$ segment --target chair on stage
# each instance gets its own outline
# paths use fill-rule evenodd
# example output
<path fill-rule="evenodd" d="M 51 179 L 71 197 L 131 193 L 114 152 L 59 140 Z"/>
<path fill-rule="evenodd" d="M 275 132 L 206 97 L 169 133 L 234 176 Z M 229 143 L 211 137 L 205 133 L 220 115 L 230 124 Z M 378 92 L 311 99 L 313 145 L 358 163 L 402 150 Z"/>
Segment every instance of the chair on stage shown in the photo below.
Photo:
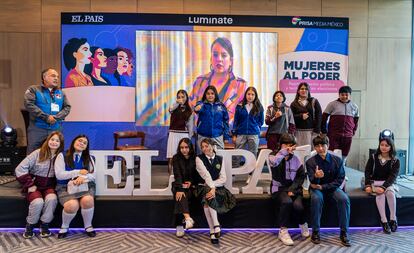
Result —
<path fill-rule="evenodd" d="M 147 150 L 148 149 L 145 145 L 145 133 L 140 131 L 121 131 L 117 132 L 114 132 L 114 150 L 127 151 L 143 150 Z M 126 168 L 126 162 L 123 158 L 121 167 L 122 169 L 122 174 L 126 177 L 129 175 L 134 175 L 134 168 Z M 125 141 L 129 141 L 133 143 L 129 144 L 131 143 L 124 143 L 124 141 L 120 142 L 124 139 L 128 139 Z M 138 140 L 138 145 L 137 143 Z"/>

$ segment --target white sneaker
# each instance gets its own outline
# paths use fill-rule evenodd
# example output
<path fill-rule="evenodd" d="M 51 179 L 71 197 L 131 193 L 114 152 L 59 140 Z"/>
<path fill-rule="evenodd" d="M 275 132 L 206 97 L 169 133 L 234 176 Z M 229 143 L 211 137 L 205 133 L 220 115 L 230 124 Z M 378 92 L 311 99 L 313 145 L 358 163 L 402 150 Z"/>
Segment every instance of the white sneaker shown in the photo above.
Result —
<path fill-rule="evenodd" d="M 309 227 L 308 229 L 308 224 L 305 222 L 304 224 L 300 224 L 299 226 L 301 230 L 301 233 L 302 237 L 306 238 L 310 236 Z"/>
<path fill-rule="evenodd" d="M 177 226 L 176 229 L 176 236 L 180 238 L 184 236 L 185 235 L 185 231 L 183 226 Z"/>
<path fill-rule="evenodd" d="M 293 240 L 292 240 L 288 231 L 288 229 L 280 229 L 278 236 L 279 240 L 281 240 L 281 241 L 284 245 L 291 246 L 294 244 Z"/>
<path fill-rule="evenodd" d="M 189 229 L 193 228 L 194 222 L 195 221 L 191 218 L 187 218 L 189 219 L 185 219 L 185 229 Z"/>

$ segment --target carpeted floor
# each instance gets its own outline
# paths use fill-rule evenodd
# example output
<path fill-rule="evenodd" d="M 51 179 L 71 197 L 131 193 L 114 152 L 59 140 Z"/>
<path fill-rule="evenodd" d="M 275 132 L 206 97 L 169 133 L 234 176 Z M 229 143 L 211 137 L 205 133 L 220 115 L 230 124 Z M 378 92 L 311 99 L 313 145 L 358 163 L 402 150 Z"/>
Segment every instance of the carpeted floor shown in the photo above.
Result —
<path fill-rule="evenodd" d="M 26 253 L 65 252 L 114 252 L 118 253 L 127 252 L 166 252 L 170 253 L 177 252 L 235 252 L 239 253 L 262 252 L 292 252 L 299 253 L 333 252 L 337 253 L 344 252 L 382 253 L 389 252 L 413 252 L 414 246 L 414 228 L 403 228 L 389 236 L 376 229 L 351 229 L 352 246 L 348 248 L 342 246 L 339 242 L 337 230 L 324 230 L 321 235 L 322 243 L 316 246 L 309 240 L 302 239 L 298 230 L 291 231 L 295 246 L 284 246 L 277 238 L 277 230 L 246 230 L 242 231 L 236 230 L 224 230 L 222 238 L 219 245 L 211 245 L 207 230 L 194 230 L 187 233 L 184 238 L 176 238 L 174 230 L 98 230 L 96 238 L 89 238 L 79 230 L 74 231 L 65 239 L 57 239 L 56 236 L 45 238 L 35 237 L 31 239 L 25 239 L 20 235 L 24 230 L 0 231 L 0 252 Z"/>

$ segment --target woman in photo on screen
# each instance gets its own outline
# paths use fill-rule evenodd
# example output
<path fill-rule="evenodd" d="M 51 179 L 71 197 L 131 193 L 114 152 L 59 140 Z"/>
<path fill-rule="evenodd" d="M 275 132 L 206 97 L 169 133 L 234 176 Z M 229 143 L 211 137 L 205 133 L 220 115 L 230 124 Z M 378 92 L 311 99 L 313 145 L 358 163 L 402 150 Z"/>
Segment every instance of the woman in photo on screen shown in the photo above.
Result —
<path fill-rule="evenodd" d="M 57 180 L 57 185 L 56 189 L 60 204 L 63 206 L 62 217 L 62 223 L 61 228 L 58 234 L 58 239 L 65 238 L 68 234 L 69 227 L 71 222 L 76 215 L 80 207 L 85 229 L 85 233 L 90 237 L 95 237 L 96 233 L 92 225 L 92 221 L 94 213 L 95 178 L 95 165 L 89 151 L 89 138 L 85 135 L 79 135 L 74 138 L 65 156 L 65 166 L 62 168 L 56 168 L 55 172 Z"/>
<path fill-rule="evenodd" d="M 40 219 L 40 237 L 48 237 L 52 235 L 49 229 L 49 223 L 54 219 L 54 212 L 57 205 L 57 197 L 55 189 L 56 184 L 55 169 L 64 167 L 64 158 L 62 153 L 64 145 L 64 140 L 63 136 L 60 132 L 56 131 L 51 133 L 43 143 L 40 149 L 37 149 L 30 154 L 16 167 L 15 172 L 17 181 L 21 183 L 23 188 L 22 191 L 26 194 L 26 198 L 29 203 L 29 207 L 28 214 L 26 218 L 26 225 L 23 237 L 27 239 L 31 238 L 35 235 L 33 230 Z"/>
<path fill-rule="evenodd" d="M 197 77 L 192 86 L 192 90 L 189 95 L 190 97 L 190 105 L 193 106 L 199 101 L 208 86 L 213 86 L 217 89 L 219 98 L 228 110 L 230 119 L 230 124 L 232 124 L 234 117 L 236 106 L 242 101 L 244 92 L 245 92 L 247 86 L 246 81 L 241 78 L 235 76 L 233 72 L 234 62 L 233 46 L 228 38 L 218 37 L 211 43 L 210 72 L 206 74 Z"/>
<path fill-rule="evenodd" d="M 196 181 L 199 182 L 196 189 L 197 195 L 201 198 L 201 202 L 203 206 L 205 216 L 209 226 L 211 243 L 216 244 L 218 243 L 221 236 L 221 229 L 217 214 L 225 213 L 231 210 L 236 204 L 236 199 L 224 185 L 226 181 L 226 170 L 224 166 L 223 157 L 216 155 L 214 148 L 214 141 L 208 138 L 201 141 L 201 147 L 202 153 L 196 157 L 196 167 L 199 177 Z"/>
<path fill-rule="evenodd" d="M 169 111 L 171 115 L 170 119 L 170 123 L 167 146 L 168 171 L 171 176 L 172 168 L 172 158 L 176 153 L 178 144 L 182 138 L 187 138 L 191 139 L 193 135 L 194 119 L 193 112 L 189 104 L 187 91 L 183 90 L 179 90 L 176 95 L 176 102 L 170 106 Z"/>
<path fill-rule="evenodd" d="M 133 68 L 132 64 L 133 56 L 133 55 L 130 49 L 120 47 L 115 49 L 115 51 L 117 58 L 117 67 L 114 76 L 117 81 L 119 86 L 133 86 L 131 77 Z"/>
<path fill-rule="evenodd" d="M 176 231 L 176 237 L 183 237 L 185 233 L 185 229 L 193 228 L 194 222 L 190 215 L 189 200 L 192 199 L 193 193 L 195 189 L 194 178 L 197 173 L 196 171 L 195 158 L 195 151 L 190 138 L 184 138 L 179 141 L 177 151 L 172 159 L 173 167 L 174 181 L 172 184 L 172 190 L 174 198 L 174 208 Z"/>
<path fill-rule="evenodd" d="M 64 88 L 76 87 L 85 86 L 93 86 L 93 83 L 91 77 L 85 73 L 85 66 L 91 62 L 90 59 L 92 55 L 89 44 L 85 38 L 71 38 L 65 45 L 63 51 L 63 57 L 65 66 L 69 71 L 65 79 Z"/>
<path fill-rule="evenodd" d="M 396 156 L 396 151 L 393 139 L 389 137 L 385 137 L 380 139 L 378 147 L 376 151 L 368 160 L 365 169 L 365 192 L 376 195 L 376 204 L 380 215 L 382 228 L 384 233 L 389 234 L 392 232 L 396 232 L 398 227 L 396 213 L 396 189 L 395 187 L 396 179 L 399 173 L 400 167 L 400 163 Z M 387 202 L 390 213 L 390 219 L 388 220 L 386 216 L 386 204 Z"/>

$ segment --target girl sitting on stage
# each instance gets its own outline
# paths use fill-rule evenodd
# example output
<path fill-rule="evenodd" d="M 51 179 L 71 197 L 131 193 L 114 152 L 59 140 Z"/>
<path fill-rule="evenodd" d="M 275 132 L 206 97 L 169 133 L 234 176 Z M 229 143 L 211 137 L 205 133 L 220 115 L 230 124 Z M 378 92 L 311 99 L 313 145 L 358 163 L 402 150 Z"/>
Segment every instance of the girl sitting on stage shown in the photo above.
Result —
<path fill-rule="evenodd" d="M 233 128 L 233 140 L 236 149 L 242 149 L 247 143 L 248 150 L 256 156 L 258 151 L 260 131 L 261 127 L 264 122 L 264 110 L 262 105 L 258 97 L 256 89 L 254 87 L 249 87 L 246 91 L 242 103 L 237 105 L 236 110 Z M 236 165 L 239 165 L 239 159 L 236 159 Z"/>
<path fill-rule="evenodd" d="M 168 170 L 170 175 L 172 171 L 172 158 L 175 154 L 177 150 L 178 142 L 183 138 L 192 138 L 193 134 L 194 119 L 192 110 L 189 104 L 187 91 L 183 90 L 179 90 L 176 95 L 176 102 L 168 109 L 171 114 L 169 132 L 167 148 Z"/>
<path fill-rule="evenodd" d="M 266 137 L 267 143 L 267 148 L 272 150 L 272 151 L 276 150 L 279 143 L 279 140 L 282 134 L 287 133 L 294 134 L 295 130 L 295 123 L 292 111 L 290 107 L 285 104 L 286 97 L 283 91 L 276 91 L 273 95 L 273 104 L 268 107 L 266 113 L 265 121 L 268 126 Z"/>
<path fill-rule="evenodd" d="M 184 138 L 179 141 L 178 145 L 177 152 L 172 159 L 174 178 L 175 180 L 172 184 L 172 190 L 175 202 L 174 212 L 175 214 L 175 221 L 177 230 L 176 233 L 177 237 L 184 237 L 184 228 L 187 229 L 193 228 L 194 222 L 190 215 L 189 204 L 189 199 L 192 197 L 195 187 L 193 178 L 197 172 L 196 173 L 195 156 L 195 152 L 192 144 L 190 138 Z"/>
<path fill-rule="evenodd" d="M 304 168 L 299 158 L 294 153 L 296 145 L 295 137 L 291 134 L 285 133 L 280 138 L 280 148 L 276 153 L 274 152 L 269 155 L 269 160 L 271 168 L 272 176 L 271 188 L 272 198 L 275 202 L 276 206 L 280 207 L 279 218 L 280 229 L 278 237 L 282 242 L 283 244 L 291 246 L 293 242 L 288 231 L 288 226 L 293 213 L 291 212 L 293 211 L 299 222 L 302 236 L 306 238 L 310 235 L 307 223 L 305 221 L 302 191 L 302 186 L 305 176 Z"/>
<path fill-rule="evenodd" d="M 223 161 L 223 157 L 216 155 L 213 147 L 215 143 L 210 139 L 206 138 L 201 141 L 201 146 L 202 154 L 197 156 L 196 161 L 196 168 L 200 177 L 198 181 L 199 183 L 197 187 L 197 195 L 201 198 L 201 202 L 203 205 L 204 211 L 210 230 L 211 243 L 217 244 L 221 235 L 221 231 L 217 213 L 225 213 L 232 209 L 236 204 L 236 199 L 224 186 L 226 179 L 226 172 Z"/>
<path fill-rule="evenodd" d="M 208 138 L 212 139 L 220 149 L 224 149 L 224 142 L 223 138 L 228 140 L 229 122 L 229 115 L 227 109 L 224 105 L 219 99 L 216 87 L 210 85 L 205 90 L 201 101 L 197 102 L 195 109 L 195 111 L 198 115 L 197 128 L 198 137 L 197 142 L 198 148 L 202 149 L 200 144 L 203 139 Z"/>
<path fill-rule="evenodd" d="M 23 192 L 26 193 L 26 198 L 30 204 L 29 205 L 28 215 L 26 219 L 26 227 L 23 236 L 26 239 L 34 237 L 33 229 L 40 219 L 40 237 L 48 237 L 52 234 L 49 230 L 49 224 L 53 219 L 55 210 L 57 203 L 57 198 L 55 190 L 56 183 L 55 172 L 55 168 L 64 168 L 64 160 L 62 152 L 64 145 L 64 140 L 63 136 L 60 132 L 56 131 L 51 133 L 43 143 L 40 149 L 35 150 L 28 156 L 16 167 L 15 172 L 17 180 L 23 185 Z"/>
<path fill-rule="evenodd" d="M 387 137 L 380 140 L 376 153 L 369 157 L 365 170 L 365 192 L 376 194 L 376 203 L 381 219 L 381 223 L 384 233 L 389 234 L 392 232 L 396 232 L 398 225 L 397 226 L 396 207 L 396 199 L 394 185 L 399 172 L 400 166 L 399 160 L 395 157 L 396 153 L 395 149 L 394 142 L 391 138 Z M 390 212 L 390 219 L 389 224 L 386 215 L 386 205 L 385 207 L 386 199 Z"/>
<path fill-rule="evenodd" d="M 80 206 L 86 234 L 90 237 L 95 237 L 96 233 L 93 228 L 92 222 L 94 211 L 95 180 L 94 171 L 94 162 L 89 153 L 89 141 L 86 135 L 78 135 L 72 142 L 69 149 L 66 154 L 65 159 L 66 166 L 62 168 L 56 168 L 55 172 L 58 182 L 56 189 L 59 200 L 63 207 L 62 216 L 62 225 L 58 235 L 59 239 L 64 238 L 67 236 L 70 223 L 75 216 Z"/>

